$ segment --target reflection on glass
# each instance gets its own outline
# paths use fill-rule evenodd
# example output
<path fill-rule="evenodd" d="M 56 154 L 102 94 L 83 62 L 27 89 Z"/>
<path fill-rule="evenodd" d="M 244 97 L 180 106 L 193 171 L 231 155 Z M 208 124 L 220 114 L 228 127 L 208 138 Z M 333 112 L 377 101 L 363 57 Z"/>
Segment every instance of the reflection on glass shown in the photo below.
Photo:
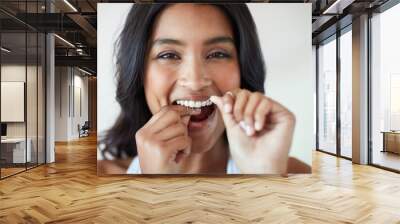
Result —
<path fill-rule="evenodd" d="M 319 149 L 327 152 L 336 153 L 336 41 L 335 39 L 327 43 L 319 46 L 318 51 L 318 59 L 319 68 L 318 87 L 319 91 L 318 104 L 319 121 L 318 128 L 318 143 Z"/>
<path fill-rule="evenodd" d="M 19 33 L 1 33 L 1 45 L 9 50 L 9 52 L 1 51 L 1 122 L 6 125 L 6 134 L 2 137 L 1 144 L 2 170 L 1 169 L 2 178 L 25 170 L 25 162 L 30 159 L 29 143 L 27 146 L 26 137 L 25 102 L 26 80 L 26 36 L 24 32 Z"/>
<path fill-rule="evenodd" d="M 351 30 L 340 37 L 340 67 L 341 71 L 340 74 L 340 109 L 341 131 L 341 145 L 340 149 L 343 156 L 351 158 L 352 156 L 352 34 Z"/>
<path fill-rule="evenodd" d="M 9 21 L 9 23 L 4 23 L 0 31 L 1 39 L 0 43 L 2 48 L 1 53 L 1 102 L 2 141 L 0 147 L 0 178 L 2 178 L 41 164 L 45 163 L 45 60 L 46 56 L 45 49 L 45 35 L 39 31 L 16 20 L 1 12 L 0 17 L 5 21 Z M 45 13 L 45 0 L 36 1 L 0 1 L 0 6 L 8 9 L 15 13 L 21 15 L 26 12 L 31 13 Z"/>
<path fill-rule="evenodd" d="M 39 40 L 38 41 L 38 75 L 37 79 L 38 85 L 37 87 L 38 91 L 38 112 L 37 110 L 38 116 L 38 134 L 37 138 L 38 152 L 37 161 L 39 165 L 45 163 L 45 72 L 45 56 L 46 58 L 45 49 L 45 35 L 39 32 L 38 36 Z"/>
<path fill-rule="evenodd" d="M 37 165 L 37 149 L 38 151 L 37 142 L 37 72 L 38 74 L 37 65 L 38 60 L 37 53 L 37 41 L 38 41 L 36 32 L 27 32 L 27 54 L 27 83 L 26 81 L 27 89 L 27 97 L 26 101 L 27 105 L 27 141 L 31 152 L 27 164 L 27 168 L 33 167 Z"/>
<path fill-rule="evenodd" d="M 395 131 L 400 131 L 400 66 L 398 52 L 400 52 L 400 33 L 397 28 L 400 21 L 400 4 L 399 4 L 382 13 L 374 15 L 372 19 L 372 68 L 372 98 L 371 102 L 372 106 L 372 110 L 371 114 L 372 118 L 372 163 L 392 169 L 400 170 L 400 133 Z"/>

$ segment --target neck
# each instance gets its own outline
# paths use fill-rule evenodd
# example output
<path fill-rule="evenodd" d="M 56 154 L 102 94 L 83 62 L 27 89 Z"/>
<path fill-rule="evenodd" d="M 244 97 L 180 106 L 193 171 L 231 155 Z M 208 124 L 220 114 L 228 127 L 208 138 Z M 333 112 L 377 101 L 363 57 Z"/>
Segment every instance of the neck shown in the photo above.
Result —
<path fill-rule="evenodd" d="M 203 153 L 198 153 L 189 155 L 185 160 L 182 165 L 183 171 L 186 173 L 226 173 L 226 169 L 229 155 L 229 151 L 228 144 L 222 136 L 211 149 Z"/>

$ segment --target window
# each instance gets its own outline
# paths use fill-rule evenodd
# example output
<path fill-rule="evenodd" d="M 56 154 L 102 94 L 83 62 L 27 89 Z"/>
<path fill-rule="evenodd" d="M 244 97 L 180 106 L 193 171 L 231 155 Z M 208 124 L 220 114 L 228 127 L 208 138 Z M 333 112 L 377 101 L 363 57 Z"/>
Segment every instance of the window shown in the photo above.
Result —
<path fill-rule="evenodd" d="M 398 27 L 400 20 L 400 3 L 379 14 L 375 14 L 371 19 L 372 44 L 371 55 L 372 60 L 371 83 L 371 119 L 372 155 L 371 153 L 372 164 L 396 170 L 400 170 L 400 65 L 399 61 L 400 43 L 400 33 Z"/>
<path fill-rule="evenodd" d="M 336 39 L 319 46 L 318 51 L 318 113 L 319 118 L 318 127 L 318 149 L 324 151 L 332 153 L 336 153 Z"/>
<path fill-rule="evenodd" d="M 351 27 L 348 27 L 351 29 L 340 36 L 340 123 L 340 154 L 345 157 L 352 158 L 352 36 Z"/>

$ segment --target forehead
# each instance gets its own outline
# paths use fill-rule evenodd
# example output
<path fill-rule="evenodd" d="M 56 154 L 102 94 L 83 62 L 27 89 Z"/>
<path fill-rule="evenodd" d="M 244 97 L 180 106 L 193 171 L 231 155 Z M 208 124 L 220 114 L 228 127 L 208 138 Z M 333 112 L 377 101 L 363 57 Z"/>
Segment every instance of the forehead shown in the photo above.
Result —
<path fill-rule="evenodd" d="M 180 39 L 189 39 L 193 40 L 200 39 L 206 39 L 213 36 L 228 36 L 233 37 L 233 33 L 231 25 L 228 18 L 226 16 L 217 6 L 202 4 L 193 4 L 182 3 L 169 6 L 160 13 L 154 24 L 152 38 L 153 40 L 158 38 L 165 37 Z"/>

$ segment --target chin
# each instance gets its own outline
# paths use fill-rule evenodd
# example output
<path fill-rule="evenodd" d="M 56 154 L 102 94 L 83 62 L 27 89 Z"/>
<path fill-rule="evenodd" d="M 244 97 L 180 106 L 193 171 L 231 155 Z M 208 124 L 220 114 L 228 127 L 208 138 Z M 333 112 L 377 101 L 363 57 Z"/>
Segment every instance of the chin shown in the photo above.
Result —
<path fill-rule="evenodd" d="M 192 142 L 192 146 L 191 151 L 192 149 L 191 153 L 197 154 L 201 154 L 207 152 L 215 145 L 215 141 L 213 142 L 209 141 L 204 144 L 204 141 L 203 141 L 199 139 L 193 139 Z"/>

